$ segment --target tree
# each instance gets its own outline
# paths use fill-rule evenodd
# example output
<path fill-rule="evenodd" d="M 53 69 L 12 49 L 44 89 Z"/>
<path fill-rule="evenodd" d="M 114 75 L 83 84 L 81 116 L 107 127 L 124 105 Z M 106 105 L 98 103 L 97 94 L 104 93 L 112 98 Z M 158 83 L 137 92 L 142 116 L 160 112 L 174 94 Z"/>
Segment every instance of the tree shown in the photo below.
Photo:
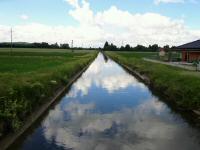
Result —
<path fill-rule="evenodd" d="M 117 46 L 112 43 L 111 44 L 109 47 L 110 52 L 111 51 L 115 51 L 118 50 Z"/>
<path fill-rule="evenodd" d="M 126 51 L 130 51 L 131 49 L 130 45 L 128 43 L 125 47 L 125 48 Z"/>
<path fill-rule="evenodd" d="M 198 70 L 199 62 L 200 61 L 196 60 L 194 61 L 193 62 L 194 67 L 195 66 L 197 72 Z"/>
<path fill-rule="evenodd" d="M 149 45 L 149 49 L 153 51 L 158 51 L 159 50 L 159 46 L 156 44 L 152 45 Z"/>
<path fill-rule="evenodd" d="M 119 50 L 121 51 L 125 51 L 125 47 L 123 46 L 121 46 Z"/>
<path fill-rule="evenodd" d="M 171 48 L 168 46 L 170 45 L 166 45 L 162 48 L 167 49 Z"/>
<path fill-rule="evenodd" d="M 67 44 L 62 44 L 61 43 L 60 48 L 65 49 L 70 49 L 69 44 L 65 43 Z"/>
<path fill-rule="evenodd" d="M 50 45 L 51 48 L 59 48 L 59 46 L 56 42 L 55 44 Z"/>
<path fill-rule="evenodd" d="M 142 45 L 138 45 L 133 49 L 136 51 L 146 51 L 148 49 L 144 46 Z"/>
<path fill-rule="evenodd" d="M 104 50 L 108 50 L 109 46 L 109 43 L 106 41 L 104 45 Z"/>
<path fill-rule="evenodd" d="M 43 42 L 39 45 L 41 45 L 41 48 L 49 48 L 50 46 L 47 42 Z"/>

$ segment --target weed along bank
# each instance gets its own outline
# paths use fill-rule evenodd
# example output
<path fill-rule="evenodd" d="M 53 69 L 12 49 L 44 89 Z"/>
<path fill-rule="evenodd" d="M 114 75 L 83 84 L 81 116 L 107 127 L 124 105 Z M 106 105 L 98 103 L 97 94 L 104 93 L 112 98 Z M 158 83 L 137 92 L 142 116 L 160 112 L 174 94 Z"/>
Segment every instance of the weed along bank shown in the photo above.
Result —
<path fill-rule="evenodd" d="M 7 53 L 2 52 L 0 55 L 0 64 L 2 64 L 0 67 L 1 72 L 0 73 L 0 103 L 1 101 L 0 110 L 0 149 L 6 149 L 10 145 L 28 129 L 43 114 L 69 87 L 86 69 L 91 62 L 93 61 L 97 54 L 95 51 L 90 53 L 86 52 L 77 53 L 79 52 L 70 53 L 72 52 L 62 53 L 50 52 L 41 53 L 43 52 L 32 52 L 26 53 L 20 52 L 16 52 L 11 56 Z"/>

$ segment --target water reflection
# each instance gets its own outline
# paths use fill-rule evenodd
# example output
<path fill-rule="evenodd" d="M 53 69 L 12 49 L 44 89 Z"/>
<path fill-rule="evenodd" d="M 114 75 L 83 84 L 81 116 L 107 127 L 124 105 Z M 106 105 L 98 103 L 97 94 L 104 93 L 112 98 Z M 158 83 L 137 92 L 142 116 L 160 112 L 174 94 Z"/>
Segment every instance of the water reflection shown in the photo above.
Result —
<path fill-rule="evenodd" d="M 76 97 L 79 92 L 82 96 L 83 96 L 88 94 L 88 90 L 92 87 L 90 86 L 96 86 L 96 87 L 105 89 L 110 93 L 117 92 L 118 90 L 127 88 L 129 86 L 134 86 L 141 89 L 146 87 L 144 85 L 140 83 L 134 78 L 128 74 L 120 67 L 112 61 L 110 60 L 109 59 L 106 63 L 104 60 L 103 56 L 101 55 L 100 54 L 87 70 L 79 80 L 74 84 L 72 89 L 67 95 L 67 97 Z"/>
<path fill-rule="evenodd" d="M 111 113 L 102 114 L 96 113 L 91 113 L 95 106 L 94 104 L 81 104 L 76 101 L 72 102 L 63 109 L 59 106 L 50 114 L 43 124 L 43 128 L 45 129 L 44 135 L 46 139 L 50 142 L 55 142 L 59 145 L 68 148 L 72 148 L 77 150 L 112 149 L 120 149 L 124 150 L 129 149 L 169 149 L 169 145 L 172 146 L 170 149 L 197 149 L 195 142 L 195 138 L 190 136 L 193 134 L 193 131 L 187 128 L 187 126 L 179 123 L 169 114 L 166 113 L 169 111 L 164 104 L 155 99 L 147 100 L 147 102 L 133 109 L 129 108 L 125 108 L 119 111 L 115 111 Z M 64 120 L 66 114 L 70 116 L 70 120 Z"/>
<path fill-rule="evenodd" d="M 167 106 L 152 95 L 148 88 L 143 84 L 137 81 L 137 79 L 127 73 L 113 61 L 109 60 L 105 62 L 101 53 L 88 69 L 76 83 L 74 83 L 71 89 L 56 107 L 50 111 L 48 115 L 43 121 L 40 127 L 35 129 L 34 133 L 25 140 L 20 148 L 25 149 L 63 149 L 86 150 L 169 150 L 167 149 L 175 150 L 181 149 L 184 150 L 195 150 L 199 149 L 199 133 L 182 120 L 180 116 L 173 114 Z"/>

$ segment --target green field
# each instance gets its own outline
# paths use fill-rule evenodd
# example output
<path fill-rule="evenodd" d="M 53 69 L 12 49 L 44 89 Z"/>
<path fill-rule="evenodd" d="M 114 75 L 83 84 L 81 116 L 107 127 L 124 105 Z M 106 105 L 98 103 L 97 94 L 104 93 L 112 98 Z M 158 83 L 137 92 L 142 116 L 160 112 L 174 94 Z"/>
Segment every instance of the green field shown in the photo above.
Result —
<path fill-rule="evenodd" d="M 69 79 L 73 76 L 90 62 L 96 57 L 96 52 L 79 52 L 73 53 L 69 51 L 64 53 L 61 53 L 51 49 L 52 52 L 36 52 L 28 52 L 25 49 L 24 52 L 13 52 L 11 56 L 9 52 L 0 52 L 0 136 L 12 130 L 12 131 L 16 130 L 22 126 L 25 118 L 39 106 L 44 103 L 48 98 L 53 95 L 56 90 L 57 89 L 68 83 Z"/>
<path fill-rule="evenodd" d="M 70 52 L 73 50 L 67 49 L 56 49 L 40 48 L 14 48 L 13 47 L 12 52 L 10 48 L 0 48 L 0 52 L 9 52 L 7 53 L 14 52 L 48 52 L 46 53 L 54 52 L 63 53 Z M 86 52 L 93 52 L 90 50 L 74 50 L 75 53 Z"/>
<path fill-rule="evenodd" d="M 148 62 L 145 61 L 141 58 L 146 57 L 154 57 L 156 53 L 136 53 L 132 52 L 126 53 L 121 53 L 107 52 L 108 55 L 116 61 L 122 64 L 124 64 L 141 73 L 141 74 L 145 74 L 149 78 L 151 82 L 150 86 L 156 90 L 158 92 L 165 96 L 167 100 L 172 102 L 178 106 L 178 108 L 182 108 L 187 110 L 200 109 L 200 76 L 199 72 L 188 71 L 186 70 L 170 66 Z"/>

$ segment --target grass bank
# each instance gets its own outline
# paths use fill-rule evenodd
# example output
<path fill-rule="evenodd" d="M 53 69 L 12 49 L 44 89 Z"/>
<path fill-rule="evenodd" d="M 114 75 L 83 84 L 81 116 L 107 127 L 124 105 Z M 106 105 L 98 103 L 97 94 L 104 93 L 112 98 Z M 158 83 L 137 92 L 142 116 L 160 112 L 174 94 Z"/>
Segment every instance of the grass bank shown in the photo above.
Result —
<path fill-rule="evenodd" d="M 70 49 L 58 49 L 42 48 L 14 48 L 13 47 L 12 52 L 10 48 L 0 48 L 0 52 L 6 52 L 8 53 L 13 52 L 11 53 L 20 52 L 24 52 L 22 53 L 27 52 L 35 52 L 50 53 L 54 52 L 58 53 L 62 53 L 71 52 L 73 51 Z M 74 52 L 77 53 L 79 53 L 84 52 L 82 53 L 89 52 L 93 52 L 93 50 L 76 50 L 75 48 Z"/>
<path fill-rule="evenodd" d="M 118 53 L 110 52 L 106 52 L 107 55 L 116 61 L 121 64 L 123 64 L 138 72 L 142 75 L 144 75 L 148 77 L 150 81 L 150 86 L 157 91 L 163 95 L 165 95 L 166 99 L 170 101 L 168 102 L 173 102 L 177 107 L 178 108 L 189 110 L 199 110 L 200 108 L 200 73 L 186 70 L 174 67 L 161 64 L 158 64 L 145 61 L 141 58 L 146 57 L 151 57 L 157 54 L 153 53 L 133 53 L 135 52 L 124 53 L 116 52 Z"/>
<path fill-rule="evenodd" d="M 0 137 L 1 137 L 12 131 L 12 132 L 16 131 L 21 127 L 22 127 L 27 117 L 39 107 L 43 104 L 61 87 L 67 84 L 71 78 L 88 64 L 96 57 L 96 53 L 86 53 L 81 52 L 81 53 L 76 52 L 76 53 L 60 53 L 52 52 L 54 53 L 28 52 L 14 52 L 11 57 L 10 52 L 0 52 Z"/>

